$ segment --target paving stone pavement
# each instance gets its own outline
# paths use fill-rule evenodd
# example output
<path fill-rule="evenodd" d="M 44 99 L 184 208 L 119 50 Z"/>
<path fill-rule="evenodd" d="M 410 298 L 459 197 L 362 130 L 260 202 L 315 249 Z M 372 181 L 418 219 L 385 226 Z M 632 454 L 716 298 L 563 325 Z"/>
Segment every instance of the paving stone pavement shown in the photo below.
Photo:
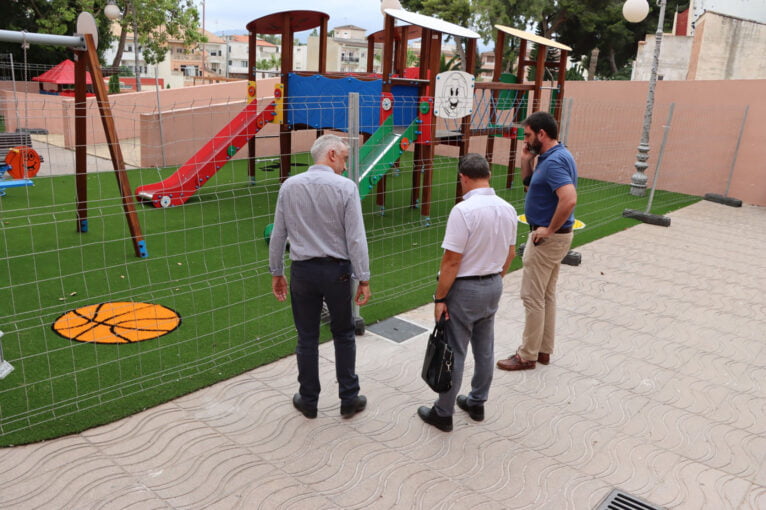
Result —
<path fill-rule="evenodd" d="M 350 420 L 339 419 L 331 344 L 320 347 L 323 392 L 317 420 L 306 420 L 289 403 L 297 387 L 294 357 L 289 357 L 112 424 L 53 441 L 0 450 L 0 508 L 167 509 L 293 508 L 297 509 L 370 508 L 593 509 L 614 487 L 671 509 L 766 509 L 766 208 L 734 208 L 702 202 L 673 213 L 670 229 L 643 224 L 576 249 L 583 255 L 580 267 L 563 266 L 559 286 L 558 345 L 550 365 L 519 373 L 496 371 L 485 422 L 474 423 L 459 409 L 451 434 L 423 425 L 414 412 L 435 398 L 418 376 L 427 334 L 398 345 L 369 333 L 358 339 L 358 373 L 369 402 L 367 410 Z M 508 275 L 497 323 L 497 359 L 515 351 L 523 325 L 523 309 L 518 297 L 521 272 Z M 401 318 L 430 328 L 433 320 L 431 305 L 402 314 Z M 469 359 L 464 387 L 468 384 L 473 362 Z"/>

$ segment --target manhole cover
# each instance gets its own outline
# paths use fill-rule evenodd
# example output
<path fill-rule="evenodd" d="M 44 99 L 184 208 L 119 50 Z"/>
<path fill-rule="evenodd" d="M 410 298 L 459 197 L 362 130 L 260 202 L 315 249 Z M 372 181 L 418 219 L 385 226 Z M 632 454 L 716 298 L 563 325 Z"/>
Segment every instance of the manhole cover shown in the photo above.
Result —
<path fill-rule="evenodd" d="M 429 330 L 422 327 L 395 317 L 392 317 L 367 327 L 368 330 L 386 339 L 393 341 L 397 343 L 401 343 Z"/>
<path fill-rule="evenodd" d="M 603 500 L 595 510 L 665 510 L 665 507 L 657 506 L 642 499 L 628 494 L 622 491 L 615 489 Z"/>

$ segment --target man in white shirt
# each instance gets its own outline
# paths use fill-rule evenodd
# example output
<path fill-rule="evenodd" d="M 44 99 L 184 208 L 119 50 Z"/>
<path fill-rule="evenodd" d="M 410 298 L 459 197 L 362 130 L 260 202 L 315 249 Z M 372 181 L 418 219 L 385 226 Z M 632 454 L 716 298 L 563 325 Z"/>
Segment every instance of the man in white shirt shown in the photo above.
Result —
<path fill-rule="evenodd" d="M 478 154 L 468 154 L 461 158 L 459 165 L 459 179 L 464 192 L 463 200 L 453 208 L 448 219 L 445 236 L 442 246 L 445 250 L 441 261 L 439 281 L 434 297 L 435 305 L 434 314 L 437 321 L 443 316 L 447 319 L 445 329 L 448 342 L 454 352 L 454 363 L 451 390 L 440 394 L 433 407 L 421 406 L 417 413 L 423 421 L 445 432 L 451 431 L 455 403 L 476 421 L 484 420 L 484 404 L 487 400 L 494 370 L 494 318 L 502 291 L 502 277 L 507 271 L 514 257 L 517 228 L 517 213 L 508 202 L 497 196 L 490 186 L 490 168 L 486 159 Z M 469 395 L 459 395 L 467 349 L 470 342 L 475 360 L 475 369 Z"/>

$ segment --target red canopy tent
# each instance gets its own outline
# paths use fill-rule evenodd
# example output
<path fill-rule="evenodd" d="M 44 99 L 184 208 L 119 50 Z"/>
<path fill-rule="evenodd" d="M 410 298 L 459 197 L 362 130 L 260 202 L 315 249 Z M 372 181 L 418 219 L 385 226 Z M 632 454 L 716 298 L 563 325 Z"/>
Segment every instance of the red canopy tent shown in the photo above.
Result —
<path fill-rule="evenodd" d="M 75 63 L 68 59 L 63 61 L 51 69 L 40 75 L 33 78 L 31 80 L 40 82 L 40 89 L 41 93 L 48 93 L 64 95 L 74 95 L 74 89 L 68 90 L 64 89 L 63 85 L 74 85 L 75 81 Z M 56 90 L 46 90 L 42 87 L 44 83 L 51 83 L 57 86 Z M 92 85 L 90 73 L 86 71 L 86 85 Z"/>

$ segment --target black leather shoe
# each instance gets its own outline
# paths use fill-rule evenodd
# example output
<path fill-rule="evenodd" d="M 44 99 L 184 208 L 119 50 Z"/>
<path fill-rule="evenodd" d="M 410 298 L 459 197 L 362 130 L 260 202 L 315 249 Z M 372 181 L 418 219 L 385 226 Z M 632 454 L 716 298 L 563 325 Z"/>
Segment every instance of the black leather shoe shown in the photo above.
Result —
<path fill-rule="evenodd" d="M 468 397 L 464 395 L 458 395 L 456 402 L 458 407 L 468 413 L 471 418 L 476 421 L 484 421 L 484 405 L 470 405 L 468 402 Z"/>
<path fill-rule="evenodd" d="M 345 405 L 341 404 L 340 414 L 344 419 L 348 419 L 352 417 L 356 414 L 364 410 L 366 407 L 367 400 L 365 396 L 359 395 L 350 403 Z"/>
<path fill-rule="evenodd" d="M 442 431 L 449 432 L 453 430 L 452 416 L 442 417 L 437 415 L 433 407 L 421 406 L 417 412 L 418 416 L 426 423 L 433 426 Z"/>
<path fill-rule="evenodd" d="M 302 413 L 306 418 L 313 419 L 317 417 L 317 408 L 312 409 L 308 407 L 302 399 L 299 393 L 295 393 L 293 399 L 293 403 L 294 407 Z"/>

